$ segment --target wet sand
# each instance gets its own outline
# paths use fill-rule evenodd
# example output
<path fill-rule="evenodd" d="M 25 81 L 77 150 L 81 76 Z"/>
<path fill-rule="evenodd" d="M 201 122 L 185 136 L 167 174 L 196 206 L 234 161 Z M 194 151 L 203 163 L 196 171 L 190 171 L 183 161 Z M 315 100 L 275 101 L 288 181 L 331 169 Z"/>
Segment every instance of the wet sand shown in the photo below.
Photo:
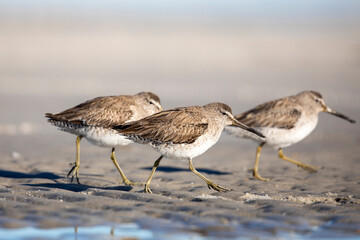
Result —
<path fill-rule="evenodd" d="M 119 183 L 121 178 L 109 158 L 110 150 L 96 147 L 85 141 L 82 141 L 80 179 L 82 184 L 71 183 L 66 175 L 74 159 L 75 137 L 55 130 L 53 134 L 36 134 L 25 136 L 1 136 L 0 187 L 0 228 L 20 228 L 28 226 L 39 228 L 50 228 L 105 225 L 114 226 L 126 223 L 135 223 L 146 229 L 160 229 L 171 232 L 186 231 L 195 232 L 203 236 L 232 237 L 246 236 L 281 237 L 283 233 L 309 237 L 352 236 L 360 236 L 360 211 L 359 138 L 345 134 L 326 135 L 316 132 L 305 141 L 284 150 L 289 156 L 313 165 L 323 168 L 316 173 L 309 173 L 277 158 L 276 151 L 265 148 L 260 161 L 260 174 L 273 179 L 268 182 L 261 182 L 253 179 L 249 170 L 253 165 L 256 145 L 250 141 L 240 140 L 224 135 L 216 145 L 204 154 L 194 160 L 195 167 L 202 173 L 218 184 L 232 188 L 232 192 L 220 193 L 208 189 L 204 182 L 189 170 L 186 162 L 165 159 L 156 172 L 151 185 L 154 194 L 145 194 L 141 186 L 129 187 Z M 156 152 L 144 146 L 133 144 L 117 150 L 117 159 L 127 176 L 134 181 L 145 181 L 157 156 Z M 9 154 L 8 149 L 15 150 Z"/>

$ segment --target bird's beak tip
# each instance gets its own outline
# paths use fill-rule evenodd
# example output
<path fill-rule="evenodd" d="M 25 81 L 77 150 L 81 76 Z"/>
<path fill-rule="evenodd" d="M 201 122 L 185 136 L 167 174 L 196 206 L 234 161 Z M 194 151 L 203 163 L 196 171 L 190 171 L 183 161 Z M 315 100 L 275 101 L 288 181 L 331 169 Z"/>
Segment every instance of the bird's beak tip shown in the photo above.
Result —
<path fill-rule="evenodd" d="M 262 133 L 258 131 L 253 128 L 252 128 L 240 123 L 240 122 L 235 119 L 234 119 L 232 124 L 229 126 L 232 126 L 239 127 L 255 134 L 262 138 L 266 138 Z"/>
<path fill-rule="evenodd" d="M 356 121 L 343 114 L 333 110 L 330 108 L 326 106 L 324 108 L 324 112 L 329 113 L 333 115 L 341 118 L 348 121 L 348 122 L 352 123 L 356 123 Z"/>

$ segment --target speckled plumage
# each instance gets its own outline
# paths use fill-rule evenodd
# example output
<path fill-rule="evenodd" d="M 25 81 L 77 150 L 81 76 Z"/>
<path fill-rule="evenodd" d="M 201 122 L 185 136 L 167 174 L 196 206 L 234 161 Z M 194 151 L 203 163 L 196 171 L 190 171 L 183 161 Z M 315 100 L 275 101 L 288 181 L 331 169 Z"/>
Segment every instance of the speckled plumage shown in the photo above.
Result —
<path fill-rule="evenodd" d="M 283 159 L 291 162 L 307 170 L 312 172 L 316 171 L 316 168 L 310 166 L 285 157 L 282 153 L 282 148 L 292 145 L 302 140 L 314 130 L 318 121 L 318 113 L 324 111 L 342 118 L 351 122 L 356 122 L 342 114 L 335 112 L 325 105 L 324 101 L 321 94 L 315 91 L 305 91 L 295 95 L 267 102 L 245 112 L 235 116 L 236 119 L 253 128 L 261 132 L 265 135 L 266 139 L 261 139 L 257 137 L 239 129 L 231 127 L 226 127 L 225 131 L 230 134 L 237 137 L 249 138 L 260 143 L 257 154 L 257 162 L 262 146 L 270 146 L 279 150 L 279 156 Z M 254 173 L 254 176 L 261 180 L 264 180 L 256 173 Z M 256 162 L 254 169 L 255 172 L 257 171 L 257 164 Z"/>
<path fill-rule="evenodd" d="M 122 146 L 133 142 L 118 134 L 111 127 L 115 125 L 122 124 L 132 121 L 137 120 L 155 113 L 161 111 L 160 98 L 151 92 L 141 92 L 134 95 L 129 95 L 109 96 L 99 97 L 89 100 L 74 107 L 56 114 L 46 113 L 45 116 L 52 125 L 57 126 L 60 130 L 74 134 L 81 138 L 84 137 L 90 142 L 101 147 L 113 148 L 113 152 L 116 146 Z"/>
<path fill-rule="evenodd" d="M 142 92 L 135 95 L 129 95 L 109 96 L 99 97 L 89 100 L 74 107 L 56 114 L 46 113 L 45 115 L 51 123 L 56 124 L 59 122 L 65 122 L 69 125 L 73 125 L 78 127 L 85 126 L 98 126 L 104 128 L 110 128 L 113 126 L 140 119 L 157 112 L 161 109 L 160 100 L 156 95 L 150 92 Z M 61 129 L 65 131 L 67 129 Z"/>
<path fill-rule="evenodd" d="M 203 106 L 184 107 L 160 112 L 140 120 L 114 127 L 120 134 L 125 136 L 129 139 L 136 142 L 149 145 L 155 149 L 163 156 L 174 159 L 189 160 L 190 166 L 192 166 L 191 159 L 200 155 L 217 142 L 225 126 L 235 124 L 239 127 L 240 126 L 249 131 L 254 131 L 246 126 L 236 121 L 231 112 L 231 108 L 225 104 L 221 103 L 211 103 Z M 214 184 L 200 176 L 209 186 L 216 190 L 221 191 L 226 189 Z M 145 188 L 145 191 L 150 192 L 150 189 Z"/>

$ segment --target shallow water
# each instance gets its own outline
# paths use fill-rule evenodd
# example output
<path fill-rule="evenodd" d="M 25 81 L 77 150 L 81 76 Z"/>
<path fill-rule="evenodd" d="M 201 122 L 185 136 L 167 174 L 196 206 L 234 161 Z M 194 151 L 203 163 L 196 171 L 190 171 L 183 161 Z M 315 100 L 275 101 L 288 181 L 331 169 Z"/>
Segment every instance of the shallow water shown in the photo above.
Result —
<path fill-rule="evenodd" d="M 190 224 L 183 222 L 177 222 L 146 218 L 136 223 L 114 224 L 92 226 L 72 227 L 51 228 L 47 229 L 42 228 L 30 227 L 12 229 L 0 228 L 0 239 L 15 240 L 47 239 L 56 240 L 70 240 L 74 239 L 78 240 L 87 239 L 125 239 L 158 240 L 167 239 L 176 240 L 189 239 L 193 240 L 212 239 L 249 239 L 260 238 L 265 239 L 269 238 L 286 239 L 306 239 L 321 238 L 326 239 L 330 238 L 335 239 L 359 239 L 360 234 L 358 225 L 343 225 L 330 221 L 321 226 L 312 226 L 304 220 L 300 225 L 288 223 L 274 219 L 261 219 L 250 221 L 243 225 L 233 224 L 228 224 L 224 225 L 211 223 L 202 223 Z"/>
<path fill-rule="evenodd" d="M 0 229 L 1 239 L 15 240 L 24 239 L 28 240 L 33 239 L 62 239 L 66 240 L 75 239 L 81 240 L 82 239 L 111 239 L 115 237 L 129 238 L 138 239 L 153 239 L 150 231 L 142 230 L 138 228 L 135 224 L 128 224 L 114 228 L 106 226 L 80 227 L 67 227 L 63 228 L 43 229 L 36 228 L 32 227 L 28 227 L 19 229 Z"/>

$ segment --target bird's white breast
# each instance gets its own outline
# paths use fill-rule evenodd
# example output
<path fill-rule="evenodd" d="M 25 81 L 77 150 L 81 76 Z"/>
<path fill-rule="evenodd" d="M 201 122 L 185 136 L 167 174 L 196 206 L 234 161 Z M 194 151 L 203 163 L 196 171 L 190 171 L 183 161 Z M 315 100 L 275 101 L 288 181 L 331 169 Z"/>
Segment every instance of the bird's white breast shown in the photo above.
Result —
<path fill-rule="evenodd" d="M 71 133 L 85 138 L 91 143 L 98 146 L 103 147 L 110 148 L 118 146 L 123 146 L 132 143 L 132 141 L 117 133 L 118 132 L 112 129 L 93 126 L 87 126 L 71 124 L 69 123 L 56 122 L 52 123 L 59 128 L 59 130 Z"/>
<path fill-rule="evenodd" d="M 110 129 L 98 127 L 92 127 L 85 131 L 83 136 L 90 142 L 95 145 L 102 147 L 111 147 L 128 145 L 128 144 L 132 143 L 132 141 L 117 133 L 117 131 Z"/>
<path fill-rule="evenodd" d="M 169 158 L 179 160 L 185 160 L 194 158 L 202 154 L 215 144 L 218 140 L 221 134 L 220 130 L 219 133 L 212 133 L 208 132 L 200 137 L 194 142 L 190 144 L 175 144 L 167 143 L 155 145 L 156 144 L 149 144 L 154 148 L 162 155 Z"/>
<path fill-rule="evenodd" d="M 259 130 L 264 136 L 265 134 L 266 139 L 262 139 L 256 135 L 237 127 L 226 127 L 225 130 L 227 133 L 236 137 L 245 138 L 249 138 L 257 142 L 266 142 L 266 145 L 270 146 L 277 149 L 286 147 L 298 142 L 302 140 L 314 130 L 316 126 L 318 121 L 318 117 L 314 116 L 313 118 L 309 118 L 301 117 L 298 121 L 293 128 L 289 129 L 270 127 L 254 127 L 254 129 Z"/>

